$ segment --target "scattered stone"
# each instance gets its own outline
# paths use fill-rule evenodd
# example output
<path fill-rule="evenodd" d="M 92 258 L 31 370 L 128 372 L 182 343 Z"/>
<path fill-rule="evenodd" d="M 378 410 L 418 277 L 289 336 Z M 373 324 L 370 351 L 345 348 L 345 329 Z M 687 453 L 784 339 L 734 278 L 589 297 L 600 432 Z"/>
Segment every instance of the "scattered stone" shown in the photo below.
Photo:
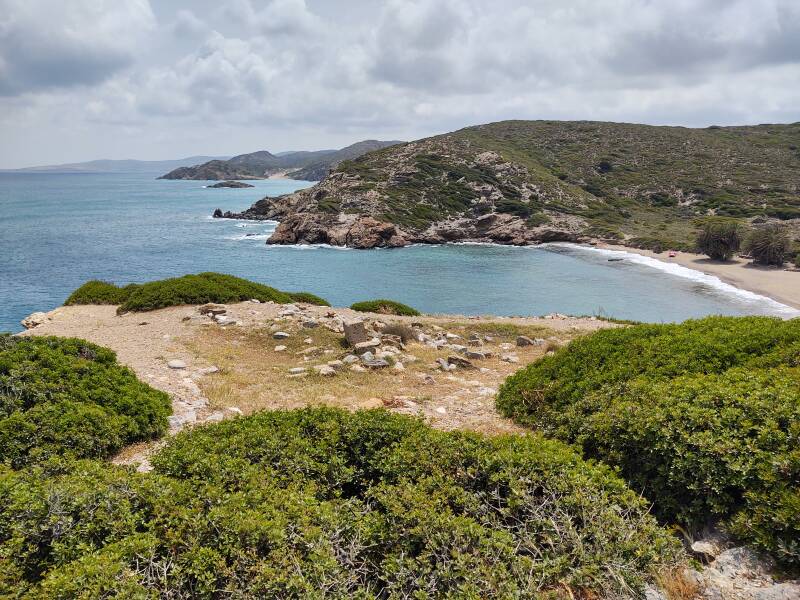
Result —
<path fill-rule="evenodd" d="M 262 302 L 259 300 L 254 298 L 250 300 L 250 302 L 255 304 L 259 304 Z"/>
<path fill-rule="evenodd" d="M 307 338 L 306 338 L 302 341 L 306 344 L 311 344 L 313 343 L 313 339 L 309 337 Z"/>
<path fill-rule="evenodd" d="M 448 356 L 447 361 L 450 365 L 453 365 L 459 368 L 470 369 L 475 369 L 474 365 L 468 360 L 464 358 L 457 356 Z"/>
<path fill-rule="evenodd" d="M 353 364 L 358 362 L 359 361 L 359 357 L 355 355 L 351 354 L 346 356 L 342 359 L 342 363 L 349 364 Z"/>
<path fill-rule="evenodd" d="M 219 411 L 215 411 L 215 412 L 208 416 L 205 420 L 205 422 L 220 422 L 224 420 L 224 413 Z"/>
<path fill-rule="evenodd" d="M 336 375 L 336 370 L 332 366 L 326 365 L 315 366 L 314 368 L 317 373 L 322 376 L 332 376 Z"/>
<path fill-rule="evenodd" d="M 467 347 L 462 345 L 454 344 L 450 344 L 449 343 L 448 348 L 456 352 L 460 353 L 464 353 L 467 351 Z"/>
<path fill-rule="evenodd" d="M 376 338 L 366 341 L 357 343 L 353 346 L 356 354 L 362 354 L 366 352 L 370 351 L 380 346 L 380 340 Z"/>
<path fill-rule="evenodd" d="M 445 371 L 449 371 L 454 370 L 457 368 L 455 364 L 450 364 L 447 359 L 441 358 L 437 358 L 438 367 Z"/>
<path fill-rule="evenodd" d="M 445 407 L 441 406 L 440 406 L 436 408 L 435 411 L 436 412 L 443 415 L 447 414 L 447 411 Z"/>
<path fill-rule="evenodd" d="M 502 361 L 510 363 L 515 364 L 519 362 L 519 359 L 517 355 L 513 354 L 504 354 L 500 357 Z"/>
<path fill-rule="evenodd" d="M 203 315 L 209 315 L 213 317 L 217 315 L 226 314 L 228 308 L 224 305 L 212 303 L 208 303 L 198 307 L 198 312 Z"/>
<path fill-rule="evenodd" d="M 177 359 L 173 359 L 168 361 L 167 366 L 172 369 L 185 369 L 188 365 L 182 360 Z"/>
<path fill-rule="evenodd" d="M 376 356 L 370 351 L 368 351 L 363 354 L 362 354 L 360 359 L 361 361 L 365 361 L 374 360 Z"/>
<path fill-rule="evenodd" d="M 468 359 L 479 360 L 487 359 L 492 357 L 492 353 L 483 351 L 467 350 L 465 353 L 465 355 Z"/>
<path fill-rule="evenodd" d="M 239 408 L 235 406 L 230 406 L 225 408 L 227 409 L 225 410 L 235 413 L 239 415 L 243 415 L 243 411 Z"/>
<path fill-rule="evenodd" d="M 448 340 L 452 340 L 461 339 L 461 336 L 450 332 L 445 332 L 445 336 Z"/>
<path fill-rule="evenodd" d="M 358 320 L 354 321 L 346 321 L 343 323 L 344 335 L 348 344 L 355 347 L 357 344 L 369 341 L 370 337 L 367 333 L 365 324 L 363 320 Z"/>
<path fill-rule="evenodd" d="M 220 325 L 227 325 L 236 324 L 236 320 L 230 316 L 222 314 L 218 314 L 213 317 L 216 322 Z"/>
<path fill-rule="evenodd" d="M 316 320 L 308 319 L 310 320 L 303 321 L 302 325 L 304 328 L 311 329 L 315 328 L 319 326 L 319 324 Z"/>
<path fill-rule="evenodd" d="M 306 368 L 304 367 L 295 367 L 289 369 L 289 373 L 293 375 L 301 374 L 306 372 Z"/>
<path fill-rule="evenodd" d="M 698 540 L 691 544 L 691 550 L 705 560 L 708 561 L 712 560 L 719 554 L 720 550 L 713 542 L 706 540 Z"/>
<path fill-rule="evenodd" d="M 389 362 L 387 360 L 380 358 L 376 358 L 368 361 L 362 361 L 363 366 L 369 369 L 380 369 L 385 368 L 389 366 Z"/>
<path fill-rule="evenodd" d="M 285 345 L 277 345 L 274 347 L 274 351 L 277 352 L 283 352 L 287 350 L 287 346 Z"/>
<path fill-rule="evenodd" d="M 21 325 L 27 329 L 32 329 L 41 325 L 49 319 L 46 313 L 42 312 L 35 312 L 24 318 L 21 322 Z"/>
<path fill-rule="evenodd" d="M 358 408 L 365 409 L 369 409 L 382 408 L 384 405 L 383 401 L 379 398 L 372 397 L 366 400 L 362 401 L 358 404 Z"/>
<path fill-rule="evenodd" d="M 340 360 L 334 360 L 328 362 L 327 365 L 337 371 L 343 370 L 345 366 L 344 362 Z"/>
<path fill-rule="evenodd" d="M 479 347 L 484 345 L 484 341 L 479 338 L 475 337 L 473 338 L 471 337 L 468 341 L 468 345 L 474 347 Z"/>
<path fill-rule="evenodd" d="M 354 372 L 361 373 L 367 372 L 365 368 L 357 364 L 353 364 L 350 366 L 350 370 Z"/>
<path fill-rule="evenodd" d="M 200 374 L 205 375 L 214 374 L 220 372 L 220 369 L 216 366 L 213 365 L 206 368 L 200 369 L 199 372 Z"/>
<path fill-rule="evenodd" d="M 424 375 L 422 378 L 423 383 L 427 385 L 434 385 L 435 383 L 435 379 L 433 376 L 429 375 Z"/>
<path fill-rule="evenodd" d="M 392 346 L 399 349 L 405 348 L 401 336 L 389 334 L 382 334 L 380 340 L 381 338 L 381 343 Z"/>
<path fill-rule="evenodd" d="M 531 346 L 535 345 L 534 340 L 526 336 L 519 335 L 516 339 L 516 345 L 519 347 Z"/>
<path fill-rule="evenodd" d="M 282 331 L 277 331 L 271 336 L 275 339 L 281 340 L 286 339 L 290 337 L 290 334 Z"/>
<path fill-rule="evenodd" d="M 149 325 L 149 322 L 145 321 L 143 321 L 137 324 L 140 326 L 144 326 Z M 186 318 L 183 319 L 186 320 Z"/>
<path fill-rule="evenodd" d="M 305 356 L 306 355 L 311 355 L 320 353 L 320 348 L 316 346 L 311 346 L 299 352 L 298 354 Z"/>
<path fill-rule="evenodd" d="M 405 367 L 402 362 L 399 362 L 399 361 L 394 363 L 393 368 L 395 371 L 400 372 L 405 371 Z"/>

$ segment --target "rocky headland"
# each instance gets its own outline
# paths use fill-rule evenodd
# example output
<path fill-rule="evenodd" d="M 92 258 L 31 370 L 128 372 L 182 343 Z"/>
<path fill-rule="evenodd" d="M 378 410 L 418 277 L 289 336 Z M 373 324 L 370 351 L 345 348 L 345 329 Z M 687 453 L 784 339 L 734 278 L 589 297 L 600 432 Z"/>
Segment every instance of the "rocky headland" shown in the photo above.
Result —
<path fill-rule="evenodd" d="M 511 121 L 473 127 L 447 134 L 373 151 L 342 163 L 317 185 L 283 197 L 262 199 L 241 214 L 217 210 L 215 217 L 280 221 L 268 244 L 327 244 L 357 248 L 398 247 L 414 243 L 485 242 L 516 245 L 597 239 L 639 248 L 688 250 L 692 247 L 696 219 L 711 215 L 729 216 L 756 223 L 779 221 L 799 230 L 800 183 L 796 174 L 800 124 L 696 129 L 591 122 Z"/>
<path fill-rule="evenodd" d="M 244 182 L 232 180 L 225 180 L 212 185 L 206 186 L 211 189 L 218 188 L 251 188 L 256 187 L 250 184 Z"/>

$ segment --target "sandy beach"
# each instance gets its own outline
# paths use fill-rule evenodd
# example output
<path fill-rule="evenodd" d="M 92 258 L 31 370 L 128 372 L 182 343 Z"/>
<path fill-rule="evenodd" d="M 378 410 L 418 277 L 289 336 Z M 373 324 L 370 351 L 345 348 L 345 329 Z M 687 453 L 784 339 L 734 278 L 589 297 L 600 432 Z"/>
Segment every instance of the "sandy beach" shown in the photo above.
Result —
<path fill-rule="evenodd" d="M 618 245 L 598 244 L 599 248 L 635 253 L 669 263 L 673 263 L 714 276 L 729 284 L 742 289 L 771 298 L 779 302 L 800 310 L 800 271 L 793 270 L 787 265 L 783 268 L 755 266 L 747 259 L 735 257 L 729 262 L 714 261 L 704 255 L 682 252 L 678 252 L 675 257 L 669 257 L 667 252 L 657 254 L 651 251 L 632 248 Z"/>

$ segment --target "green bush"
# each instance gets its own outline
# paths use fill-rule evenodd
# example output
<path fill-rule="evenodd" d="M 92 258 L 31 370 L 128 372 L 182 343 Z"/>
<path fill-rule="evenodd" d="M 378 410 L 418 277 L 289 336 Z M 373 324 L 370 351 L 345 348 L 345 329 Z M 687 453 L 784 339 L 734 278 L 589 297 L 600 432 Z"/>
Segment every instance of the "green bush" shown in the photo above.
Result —
<path fill-rule="evenodd" d="M 78 339 L 43 337 L 20 338 L 0 335 L 0 462 L 17 467 L 56 455 L 66 455 L 74 457 L 106 457 L 128 444 L 160 435 L 165 431 L 171 404 L 168 396 L 139 381 L 130 370 L 118 364 L 112 351 Z"/>
<path fill-rule="evenodd" d="M 599 459 L 617 467 L 634 488 L 653 501 L 656 514 L 663 520 L 699 527 L 711 520 L 723 520 L 738 537 L 773 553 L 783 564 L 800 566 L 800 518 L 791 510 L 800 504 L 800 368 L 800 320 L 784 321 L 763 317 L 728 318 L 714 317 L 675 325 L 642 325 L 601 331 L 575 341 L 561 351 L 527 367 L 508 378 L 498 394 L 497 404 L 502 413 L 568 442 L 580 444 L 587 458 Z"/>
<path fill-rule="evenodd" d="M 655 570 L 675 564 L 681 555 L 674 538 L 656 525 L 643 501 L 608 468 L 587 463 L 565 445 L 533 435 L 489 438 L 472 433 L 435 431 L 418 420 L 381 411 L 349 412 L 321 408 L 264 413 L 178 434 L 154 457 L 155 473 L 137 474 L 87 461 L 0 474 L 0 555 L 6 559 L 0 582 L 0 593 L 36 598 L 111 597 L 220 597 L 230 597 L 375 598 L 401 597 L 530 598 L 610 597 L 640 589 Z"/>
<path fill-rule="evenodd" d="M 125 303 L 136 288 L 140 287 L 136 284 L 132 284 L 122 287 L 106 282 L 97 280 L 92 280 L 87 282 L 75 290 L 67 299 L 63 305 L 119 305 Z"/>
<path fill-rule="evenodd" d="M 325 299 L 308 292 L 286 292 L 293 302 L 305 303 L 320 306 L 331 306 L 329 302 Z"/>
<path fill-rule="evenodd" d="M 271 301 L 284 304 L 296 301 L 326 306 L 330 306 L 324 299 L 306 292 L 283 292 L 271 287 L 234 276 L 209 272 L 120 287 L 102 281 L 90 281 L 73 292 L 64 304 L 119 304 L 118 313 L 148 311 L 171 306 L 236 302 L 252 299 L 257 299 L 263 302 Z"/>
<path fill-rule="evenodd" d="M 698 252 L 705 254 L 713 259 L 727 261 L 741 248 L 742 228 L 740 222 L 730 219 L 711 219 L 704 223 L 697 237 L 696 243 Z"/>
<path fill-rule="evenodd" d="M 350 309 L 361 312 L 370 312 L 375 313 L 396 315 L 401 316 L 419 316 L 421 313 L 415 309 L 404 304 L 390 300 L 384 299 L 358 302 L 351 305 Z"/>
<path fill-rule="evenodd" d="M 747 239 L 745 248 L 755 264 L 782 266 L 791 250 L 791 242 L 785 227 L 778 225 L 768 225 L 753 230 Z"/>

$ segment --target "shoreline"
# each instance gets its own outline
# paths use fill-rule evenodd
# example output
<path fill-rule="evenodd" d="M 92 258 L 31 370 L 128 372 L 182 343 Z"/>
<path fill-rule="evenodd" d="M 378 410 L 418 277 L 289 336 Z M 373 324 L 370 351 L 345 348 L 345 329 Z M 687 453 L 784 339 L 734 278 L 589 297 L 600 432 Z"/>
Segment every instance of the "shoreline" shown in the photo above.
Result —
<path fill-rule="evenodd" d="M 625 246 L 598 242 L 594 247 L 607 250 L 626 252 L 648 257 L 669 264 L 674 264 L 715 277 L 728 284 L 743 290 L 766 297 L 800 311 L 800 271 L 795 272 L 780 268 L 755 266 L 745 259 L 736 256 L 727 262 L 715 261 L 701 254 L 678 252 L 675 257 L 669 257 L 667 251 L 660 254 L 647 250 L 634 248 Z"/>

